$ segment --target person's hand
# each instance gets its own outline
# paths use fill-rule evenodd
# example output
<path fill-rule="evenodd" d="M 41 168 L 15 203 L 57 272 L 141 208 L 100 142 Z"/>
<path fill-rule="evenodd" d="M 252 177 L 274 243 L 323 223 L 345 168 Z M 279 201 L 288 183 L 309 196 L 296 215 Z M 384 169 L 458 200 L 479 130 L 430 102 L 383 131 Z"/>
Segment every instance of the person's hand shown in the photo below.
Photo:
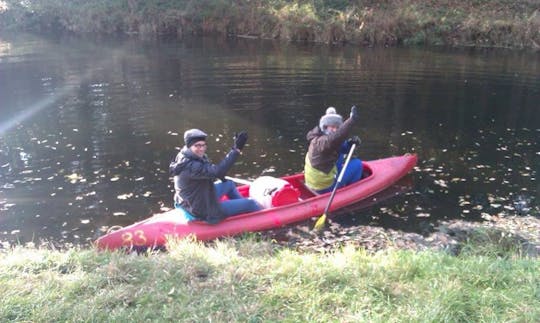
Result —
<path fill-rule="evenodd" d="M 354 143 L 357 146 L 359 146 L 361 142 L 361 140 L 358 136 L 354 136 L 350 138 L 346 141 L 351 145 Z"/>
<path fill-rule="evenodd" d="M 234 142 L 233 149 L 237 149 L 241 151 L 246 143 L 248 138 L 248 136 L 247 132 L 243 131 L 242 131 L 239 133 L 234 135 Z"/>
<path fill-rule="evenodd" d="M 359 114 L 358 113 L 358 109 L 354 104 L 351 108 L 350 117 L 351 118 L 356 121 L 360 118 Z"/>

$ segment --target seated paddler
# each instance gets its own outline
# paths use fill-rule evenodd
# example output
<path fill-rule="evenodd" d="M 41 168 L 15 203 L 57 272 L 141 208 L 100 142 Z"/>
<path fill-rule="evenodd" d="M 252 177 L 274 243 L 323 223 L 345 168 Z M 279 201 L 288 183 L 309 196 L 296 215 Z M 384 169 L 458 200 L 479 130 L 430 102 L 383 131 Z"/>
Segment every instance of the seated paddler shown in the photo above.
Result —
<path fill-rule="evenodd" d="M 347 155 L 350 150 L 353 143 L 357 146 L 360 144 L 360 140 L 357 136 L 349 137 L 353 126 L 359 119 L 358 110 L 356 106 L 352 106 L 349 118 L 344 121 L 341 115 L 337 114 L 335 107 L 328 107 L 325 114 L 320 118 L 319 125 L 308 132 L 306 137 L 309 143 L 309 147 L 305 159 L 305 165 L 304 169 L 305 177 L 305 184 L 312 190 L 319 194 L 330 192 L 336 184 L 338 175 L 341 171 Z M 348 185 L 361 179 L 363 167 L 361 160 L 357 158 L 351 158 L 343 176 L 340 187 Z"/>
<path fill-rule="evenodd" d="M 232 181 L 224 180 L 225 176 L 240 155 L 248 139 L 247 133 L 243 131 L 234 136 L 233 146 L 221 162 L 213 165 L 206 154 L 207 148 L 207 134 L 198 129 L 189 129 L 184 134 L 184 146 L 171 163 L 169 169 L 174 181 L 175 192 L 174 197 L 175 207 L 181 207 L 193 215 L 195 219 L 205 221 L 212 224 L 216 223 L 227 217 L 242 213 L 252 212 L 262 209 L 256 202 L 241 195 Z M 225 195 L 229 198 L 224 200 L 220 199 Z M 221 182 L 216 180 L 221 178 Z"/>

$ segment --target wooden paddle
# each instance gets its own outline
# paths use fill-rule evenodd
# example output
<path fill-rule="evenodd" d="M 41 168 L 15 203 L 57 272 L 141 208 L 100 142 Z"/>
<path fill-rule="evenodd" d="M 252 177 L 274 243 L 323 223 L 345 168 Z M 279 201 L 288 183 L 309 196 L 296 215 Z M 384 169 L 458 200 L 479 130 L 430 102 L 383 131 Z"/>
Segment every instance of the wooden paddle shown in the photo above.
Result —
<path fill-rule="evenodd" d="M 345 162 L 341 170 L 337 181 L 333 189 L 329 200 L 324 212 L 321 217 L 317 220 L 315 224 L 314 229 L 319 231 L 320 230 L 324 227 L 327 216 L 328 211 L 333 200 L 338 187 L 341 182 L 354 150 L 357 144 L 353 143 L 350 150 L 348 154 Z"/>

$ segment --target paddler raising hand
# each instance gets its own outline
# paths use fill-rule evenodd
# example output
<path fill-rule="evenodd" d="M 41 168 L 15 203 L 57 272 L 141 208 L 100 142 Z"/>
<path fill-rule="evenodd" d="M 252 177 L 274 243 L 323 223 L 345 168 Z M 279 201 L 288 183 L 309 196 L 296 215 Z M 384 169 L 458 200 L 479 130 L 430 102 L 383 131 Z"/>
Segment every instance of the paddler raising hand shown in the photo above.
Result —
<path fill-rule="evenodd" d="M 343 122 L 342 116 L 336 113 L 335 107 L 328 107 L 325 114 L 320 118 L 319 125 L 307 133 L 307 139 L 309 142 L 308 152 L 305 159 L 305 182 L 308 187 L 320 194 L 332 191 L 337 181 L 337 174 L 339 174 L 343 165 L 344 158 L 349 151 L 353 143 L 359 146 L 360 140 L 357 136 L 347 139 L 354 124 L 359 118 L 357 106 L 352 106 L 349 118 Z M 342 179 L 340 186 L 345 186 L 355 182 L 361 179 L 363 166 L 361 160 L 357 158 L 352 158 L 349 162 Z"/>
<path fill-rule="evenodd" d="M 185 145 L 170 164 L 169 170 L 174 177 L 175 194 L 174 198 L 175 206 L 183 208 L 192 214 L 196 219 L 205 221 L 214 224 L 227 217 L 238 214 L 260 210 L 260 206 L 253 200 L 245 198 L 239 193 L 233 181 L 223 181 L 219 183 L 213 183 L 218 179 L 223 179 L 240 154 L 248 138 L 247 133 L 243 131 L 234 136 L 234 143 L 232 149 L 219 164 L 212 164 L 206 155 L 207 145 L 206 140 L 207 134 L 198 129 L 189 129 L 184 134 Z M 219 201 L 224 194 L 229 198 L 225 201 Z"/>

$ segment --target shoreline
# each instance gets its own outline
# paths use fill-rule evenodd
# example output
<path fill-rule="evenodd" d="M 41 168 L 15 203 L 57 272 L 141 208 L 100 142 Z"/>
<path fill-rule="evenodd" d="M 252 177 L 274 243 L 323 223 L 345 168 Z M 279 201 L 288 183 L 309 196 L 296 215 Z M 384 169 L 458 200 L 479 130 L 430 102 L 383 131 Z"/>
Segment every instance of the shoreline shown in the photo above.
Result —
<path fill-rule="evenodd" d="M 313 223 L 292 225 L 281 228 L 255 233 L 248 233 L 248 236 L 259 235 L 264 239 L 282 247 L 302 253 L 325 253 L 332 252 L 346 246 L 351 246 L 357 249 L 362 249 L 369 253 L 397 250 L 417 252 L 429 251 L 436 252 L 442 252 L 457 256 L 462 252 L 462 247 L 468 245 L 497 247 L 507 251 L 514 251 L 526 257 L 540 258 L 540 218 L 532 215 L 522 216 L 497 216 L 490 217 L 481 222 L 474 222 L 456 219 L 447 221 L 443 221 L 428 234 L 424 235 L 417 233 L 368 225 L 363 225 L 345 228 L 334 222 L 330 222 L 326 229 L 320 233 L 312 230 Z M 69 250 L 75 248 L 93 250 L 91 245 L 56 244 L 52 241 L 30 242 L 23 244 L 11 243 L 7 241 L 0 241 L 0 250 L 7 250 L 18 247 L 29 248 L 52 248 L 58 250 Z M 212 244 L 220 240 L 243 240 L 243 237 L 219 238 L 206 243 Z"/>
<path fill-rule="evenodd" d="M 462 246 L 471 243 L 481 245 L 498 245 L 504 248 L 520 250 L 524 255 L 535 258 L 540 257 L 540 218 L 528 215 L 529 216 L 493 216 L 481 222 L 473 222 L 461 220 L 451 220 L 442 222 L 428 235 L 421 234 L 367 225 L 350 228 L 343 228 L 338 224 L 332 223 L 323 234 L 314 233 L 309 226 L 296 226 L 279 230 L 273 230 L 271 236 L 286 236 L 288 241 L 278 241 L 279 244 L 301 252 L 329 252 L 345 245 L 352 245 L 356 248 L 362 248 L 369 252 L 377 252 L 387 250 L 407 250 L 417 252 L 425 251 L 444 252 L 458 256 L 461 252 Z"/>
<path fill-rule="evenodd" d="M 269 2 L 260 0 L 250 1 L 236 0 L 206 1 L 190 0 L 181 2 L 167 1 L 157 3 L 139 0 L 115 0 L 104 3 L 97 0 L 66 2 L 59 0 L 30 0 L 23 3 L 13 0 L 0 0 L 0 26 L 3 30 L 26 31 L 44 33 L 68 33 L 76 35 L 95 34 L 111 35 L 120 34 L 143 38 L 167 36 L 180 39 L 192 35 L 202 36 L 213 35 L 251 39 L 266 39 L 334 45 L 350 44 L 365 47 L 422 46 L 438 46 L 521 49 L 540 50 L 540 10 L 533 0 L 506 1 L 468 0 L 463 1 L 445 0 L 423 1 L 419 0 L 355 1 L 290 1 L 280 0 Z"/>

